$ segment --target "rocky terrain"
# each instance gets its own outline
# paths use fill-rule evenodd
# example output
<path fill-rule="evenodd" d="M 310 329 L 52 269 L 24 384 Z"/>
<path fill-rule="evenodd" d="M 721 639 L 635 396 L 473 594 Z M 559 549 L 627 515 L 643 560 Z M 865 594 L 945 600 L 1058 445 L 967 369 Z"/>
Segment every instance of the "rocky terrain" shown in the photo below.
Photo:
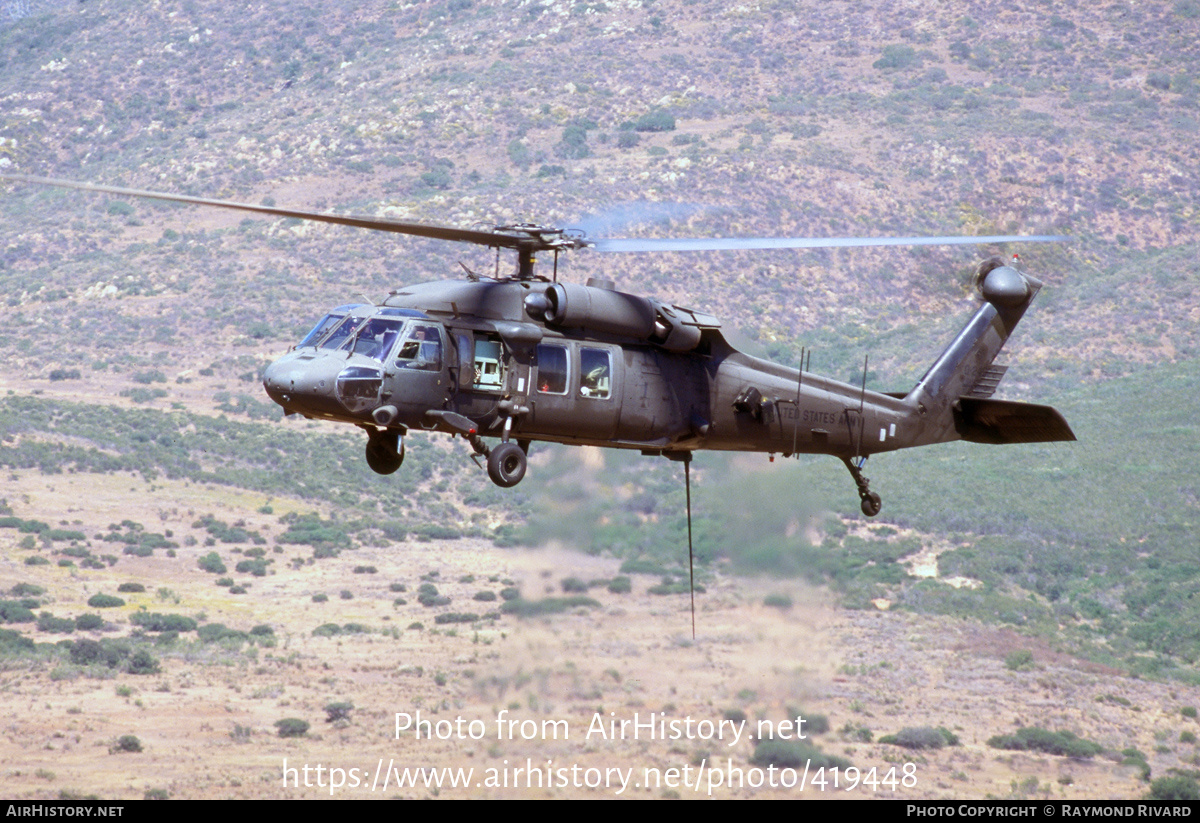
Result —
<path fill-rule="evenodd" d="M 607 796 L 615 790 L 587 785 L 367 788 L 381 767 L 548 768 L 682 770 L 624 795 L 689 798 L 717 758 L 749 771 L 800 759 L 856 783 L 847 796 L 1135 798 L 1163 777 L 1195 782 L 1200 645 L 1196 392 L 1200 5 L 1191 0 L 1145 4 L 947 2 L 928 9 L 899 3 L 473 0 L 215 4 L 201 0 L 24 0 L 0 4 L 0 170 L 302 208 L 385 215 L 463 226 L 529 221 L 582 226 L 596 236 L 835 236 L 1006 233 L 1071 235 L 1069 244 L 641 256 L 581 252 L 561 261 L 565 278 L 597 277 L 719 315 L 750 351 L 794 364 L 806 346 L 817 372 L 858 383 L 868 353 L 872 388 L 907 389 L 971 313 L 970 275 L 981 256 L 1013 253 L 1048 286 L 1010 344 L 1001 396 L 1060 406 L 1080 442 L 1004 450 L 950 447 L 877 459 L 870 471 L 886 502 L 880 519 L 864 525 L 843 468 L 820 461 L 771 466 L 701 455 L 695 466 L 700 597 L 693 641 L 687 607 L 684 583 L 679 467 L 626 455 L 541 449 L 522 487 L 502 493 L 473 468 L 461 443 L 411 437 L 404 471 L 381 479 L 362 466 L 361 432 L 281 417 L 260 390 L 260 371 L 333 305 L 497 265 L 490 253 L 365 232 L 9 183 L 0 188 L 0 391 L 0 764 L 10 796 L 324 797 L 329 787 L 284 785 L 284 763 L 360 770 L 331 796 Z M 590 720 L 637 714 L 715 724 L 824 718 L 813 749 L 760 750 L 759 741 L 587 739 Z M 535 739 L 419 740 L 394 715 L 419 711 L 425 719 L 534 722 Z M 988 741 L 1032 727 L 1088 743 L 1070 756 L 997 748 Z M 721 787 L 718 797 L 822 796 L 820 788 Z M 544 739 L 562 720 L 571 739 Z"/>

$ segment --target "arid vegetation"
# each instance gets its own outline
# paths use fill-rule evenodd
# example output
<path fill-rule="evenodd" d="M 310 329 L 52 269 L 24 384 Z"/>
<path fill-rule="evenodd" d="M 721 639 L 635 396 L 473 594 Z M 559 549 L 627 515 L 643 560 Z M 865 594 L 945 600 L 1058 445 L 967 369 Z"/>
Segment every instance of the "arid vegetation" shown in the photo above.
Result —
<path fill-rule="evenodd" d="M 1064 411 L 1080 442 L 1008 449 L 953 447 L 873 458 L 868 470 L 886 505 L 878 521 L 862 522 L 849 479 L 835 461 L 760 462 L 702 454 L 693 465 L 699 638 L 687 638 L 684 500 L 679 466 L 631 454 L 536 447 L 528 479 L 511 491 L 493 487 L 459 441 L 409 436 L 403 471 L 380 478 L 363 464 L 361 432 L 283 417 L 260 391 L 260 371 L 328 307 L 495 264 L 490 253 L 370 233 L 27 186 L 0 186 L 0 361 L 0 698 L 13 720 L 0 752 L 12 792 L 25 797 L 314 796 L 280 788 L 280 761 L 399 757 L 437 765 L 555 759 L 682 767 L 725 755 L 718 744 L 562 746 L 549 741 L 426 745 L 390 734 L 394 711 L 493 719 L 499 710 L 584 725 L 595 711 L 778 721 L 804 712 L 825 722 L 812 740 L 746 739 L 729 756 L 741 766 L 818 760 L 831 768 L 918 764 L 919 785 L 887 787 L 891 797 L 1195 797 L 1200 615 L 1196 485 L 1200 150 L 1200 5 L 1193 1 L 1035 6 L 960 1 L 933 6 L 776 0 L 732 6 L 711 0 L 259 2 L 236 13 L 193 0 L 25 0 L 0 11 L 0 169 L 286 206 L 391 215 L 463 226 L 533 220 L 614 236 L 1064 233 L 1076 239 L 1059 246 L 670 255 L 575 255 L 560 262 L 565 278 L 600 277 L 719 315 L 748 350 L 793 364 L 806 346 L 816 371 L 849 380 L 892 391 L 909 387 L 970 312 L 969 276 L 980 253 L 1012 253 L 1048 284 L 1012 342 L 1001 396 L 1050 402 Z"/>

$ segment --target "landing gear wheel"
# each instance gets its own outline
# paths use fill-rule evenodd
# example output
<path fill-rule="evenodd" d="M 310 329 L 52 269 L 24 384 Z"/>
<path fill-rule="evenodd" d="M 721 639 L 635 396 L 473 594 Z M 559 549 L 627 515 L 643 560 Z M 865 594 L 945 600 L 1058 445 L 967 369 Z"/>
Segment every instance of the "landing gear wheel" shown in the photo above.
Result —
<path fill-rule="evenodd" d="M 365 454 L 367 464 L 375 472 L 382 475 L 389 475 L 395 472 L 401 467 L 404 457 L 404 447 L 398 433 L 394 431 L 385 431 L 369 433 Z"/>
<path fill-rule="evenodd" d="M 508 442 L 498 445 L 490 451 L 487 461 L 489 475 L 493 482 L 499 486 L 506 488 L 514 486 L 523 479 L 527 466 L 527 461 L 525 453 L 516 443 Z"/>
<path fill-rule="evenodd" d="M 862 513 L 868 517 L 874 517 L 879 513 L 882 507 L 881 497 L 876 493 L 871 491 L 869 487 L 869 479 L 862 474 L 861 466 L 855 464 L 852 459 L 843 457 L 842 461 L 850 472 L 856 484 L 860 496 Z M 866 462 L 864 457 L 861 462 Z"/>

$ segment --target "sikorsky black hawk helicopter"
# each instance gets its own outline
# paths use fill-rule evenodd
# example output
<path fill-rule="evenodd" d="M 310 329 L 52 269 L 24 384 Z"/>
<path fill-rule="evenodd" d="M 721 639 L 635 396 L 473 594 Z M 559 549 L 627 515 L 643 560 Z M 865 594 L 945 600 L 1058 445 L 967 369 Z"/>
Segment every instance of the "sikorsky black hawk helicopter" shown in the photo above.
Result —
<path fill-rule="evenodd" d="M 367 432 L 366 461 L 377 474 L 397 472 L 404 459 L 403 437 L 411 430 L 436 431 L 465 437 L 495 483 L 508 488 L 523 480 L 531 441 L 636 449 L 687 463 L 699 449 L 791 454 L 829 454 L 842 460 L 856 483 L 864 515 L 877 515 L 882 501 L 861 470 L 871 454 L 958 440 L 998 444 L 1075 440 L 1069 425 L 1053 407 L 992 398 L 1006 368 L 992 363 L 1043 283 L 994 257 L 980 267 L 975 284 L 983 301 L 975 314 L 910 392 L 877 393 L 857 386 L 746 355 L 727 342 L 718 319 L 706 313 L 619 291 L 609 281 L 592 279 L 585 285 L 556 282 L 558 254 L 578 249 L 624 252 L 1041 242 L 1067 240 L 1056 236 L 1004 236 L 822 239 L 780 238 L 660 240 L 588 238 L 579 232 L 527 224 L 465 229 L 367 217 L 327 214 L 4 173 L 2 179 L 225 208 L 474 244 L 517 252 L 517 269 L 508 276 L 483 277 L 468 271 L 466 278 L 402 287 L 378 304 L 349 304 L 330 310 L 296 346 L 264 370 L 264 390 L 286 413 L 350 423 Z M 553 254 L 553 276 L 535 274 L 535 254 Z"/>

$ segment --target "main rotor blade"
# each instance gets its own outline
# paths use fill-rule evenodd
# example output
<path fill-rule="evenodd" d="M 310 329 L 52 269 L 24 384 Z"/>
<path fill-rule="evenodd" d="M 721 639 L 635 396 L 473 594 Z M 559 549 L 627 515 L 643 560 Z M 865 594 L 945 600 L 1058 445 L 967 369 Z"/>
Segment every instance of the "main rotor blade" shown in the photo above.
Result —
<path fill-rule="evenodd" d="M 707 238 L 685 239 L 598 239 L 590 242 L 590 247 L 601 252 L 658 252 L 830 248 L 892 246 L 960 245 L 1012 242 L 1063 242 L 1072 239 L 1068 236 L 1046 235 L 1023 236 L 1017 235 L 994 235 L 986 236 L 892 237 L 842 238 Z"/>
<path fill-rule="evenodd" d="M 395 220 L 377 217 L 331 214 L 164 193 L 21 174 L 0 173 L 0 179 L 125 196 L 222 208 L 234 210 L 391 232 L 436 239 L 470 243 L 493 247 L 517 248 L 528 243 L 528 238 L 484 230 L 475 230 Z"/>

